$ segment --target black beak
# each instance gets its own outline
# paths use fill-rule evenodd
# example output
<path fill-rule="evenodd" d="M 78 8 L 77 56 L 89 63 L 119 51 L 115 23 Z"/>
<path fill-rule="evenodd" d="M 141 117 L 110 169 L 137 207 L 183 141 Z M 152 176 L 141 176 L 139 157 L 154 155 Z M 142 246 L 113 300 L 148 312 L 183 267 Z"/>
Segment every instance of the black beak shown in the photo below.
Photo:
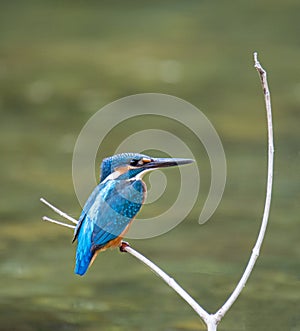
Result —
<path fill-rule="evenodd" d="M 143 164 L 142 168 L 147 169 L 166 168 L 164 167 L 178 166 L 186 164 L 189 164 L 195 161 L 193 159 L 173 158 L 154 158 L 156 159 L 151 159 L 151 161 Z"/>

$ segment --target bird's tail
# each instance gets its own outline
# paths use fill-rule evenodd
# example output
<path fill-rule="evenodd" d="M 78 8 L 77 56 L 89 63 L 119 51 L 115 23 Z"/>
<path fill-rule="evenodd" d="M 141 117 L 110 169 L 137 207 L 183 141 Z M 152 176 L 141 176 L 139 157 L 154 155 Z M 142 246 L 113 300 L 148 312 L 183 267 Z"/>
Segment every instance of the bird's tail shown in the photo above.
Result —
<path fill-rule="evenodd" d="M 89 237 L 84 234 L 83 235 L 80 233 L 78 238 L 78 242 L 76 252 L 76 261 L 75 266 L 74 273 L 82 276 L 83 275 L 85 274 L 89 266 L 94 255 L 94 252 L 92 252 L 91 245 Z"/>
<path fill-rule="evenodd" d="M 85 274 L 91 262 L 93 255 L 90 253 L 86 255 L 84 253 L 80 252 L 77 249 L 76 258 L 76 262 L 75 266 L 74 273 L 79 275 L 82 276 Z"/>

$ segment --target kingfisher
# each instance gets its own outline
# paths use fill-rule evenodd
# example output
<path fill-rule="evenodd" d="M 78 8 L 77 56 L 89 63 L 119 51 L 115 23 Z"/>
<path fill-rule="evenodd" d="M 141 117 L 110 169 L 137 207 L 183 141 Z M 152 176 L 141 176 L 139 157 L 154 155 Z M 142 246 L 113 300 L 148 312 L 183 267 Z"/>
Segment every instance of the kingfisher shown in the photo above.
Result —
<path fill-rule="evenodd" d="M 125 251 L 127 243 L 123 242 L 123 238 L 130 226 L 133 220 L 141 208 L 145 200 L 147 190 L 146 185 L 142 179 L 145 174 L 156 169 L 182 165 L 191 163 L 195 160 L 190 159 L 176 158 L 154 158 L 143 154 L 129 153 L 122 153 L 106 158 L 102 161 L 100 175 L 100 181 L 89 197 L 84 206 L 76 227 L 74 233 L 73 243 L 77 239 L 75 274 L 83 276 L 94 261 L 98 253 L 108 248 L 119 247 L 121 251 Z"/>

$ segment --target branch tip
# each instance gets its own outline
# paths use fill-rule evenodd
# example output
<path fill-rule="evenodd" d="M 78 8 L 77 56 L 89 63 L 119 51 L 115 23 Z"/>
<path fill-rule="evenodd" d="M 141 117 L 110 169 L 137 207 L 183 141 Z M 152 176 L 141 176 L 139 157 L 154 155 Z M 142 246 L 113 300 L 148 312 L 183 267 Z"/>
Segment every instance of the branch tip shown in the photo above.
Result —
<path fill-rule="evenodd" d="M 253 54 L 255 65 L 258 61 L 258 53 L 255 51 Z"/>
<path fill-rule="evenodd" d="M 58 221 L 50 218 L 46 216 L 43 216 L 42 219 L 44 221 L 50 222 L 55 224 L 63 226 L 68 228 L 75 229 L 75 227 L 76 226 L 72 225 Z"/>

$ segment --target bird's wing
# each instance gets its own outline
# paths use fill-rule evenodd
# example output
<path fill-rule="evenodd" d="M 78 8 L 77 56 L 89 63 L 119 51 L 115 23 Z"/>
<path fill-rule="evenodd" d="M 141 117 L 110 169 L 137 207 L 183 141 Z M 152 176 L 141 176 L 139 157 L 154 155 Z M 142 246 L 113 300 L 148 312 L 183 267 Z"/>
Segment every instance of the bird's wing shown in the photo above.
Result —
<path fill-rule="evenodd" d="M 145 191 L 144 184 L 141 180 L 131 181 L 119 180 L 121 181 L 108 181 L 101 191 L 101 194 L 96 198 L 95 202 L 88 212 L 88 216 L 92 219 L 94 226 L 92 236 L 92 245 L 95 250 L 101 248 L 108 242 L 120 236 L 124 232 L 131 221 L 136 215 L 140 209 L 144 200 Z"/>
<path fill-rule="evenodd" d="M 90 195 L 84 206 L 80 216 L 77 224 L 74 231 L 74 236 L 72 242 L 72 243 L 77 239 L 79 232 L 79 231 L 86 216 L 89 210 L 94 203 L 95 201 L 95 199 L 99 193 L 101 189 L 101 184 L 99 184 L 93 191 Z"/>
<path fill-rule="evenodd" d="M 104 183 L 100 183 L 95 189 L 85 204 L 76 229 L 74 239 L 78 238 L 78 243 L 76 253 L 76 260 L 75 273 L 82 275 L 85 273 L 96 251 L 101 248 L 106 246 L 106 244 L 122 235 L 135 215 L 138 213 L 144 200 L 145 192 L 144 184 L 141 180 L 133 181 L 116 181 L 110 180 Z"/>

